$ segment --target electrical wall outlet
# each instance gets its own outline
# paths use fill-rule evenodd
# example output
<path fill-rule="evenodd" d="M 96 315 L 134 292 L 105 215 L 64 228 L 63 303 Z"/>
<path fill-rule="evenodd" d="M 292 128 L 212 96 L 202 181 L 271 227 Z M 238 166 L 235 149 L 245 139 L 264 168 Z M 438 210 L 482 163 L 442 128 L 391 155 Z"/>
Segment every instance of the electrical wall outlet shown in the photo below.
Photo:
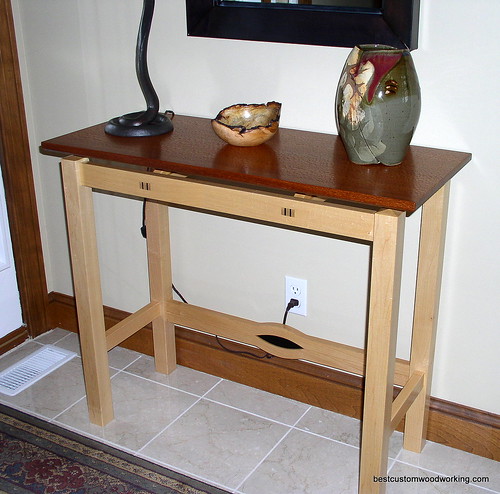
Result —
<path fill-rule="evenodd" d="M 291 298 L 299 300 L 299 305 L 290 309 L 289 313 L 300 314 L 298 315 L 307 316 L 307 280 L 286 276 L 285 279 L 285 308 L 286 308 Z"/>

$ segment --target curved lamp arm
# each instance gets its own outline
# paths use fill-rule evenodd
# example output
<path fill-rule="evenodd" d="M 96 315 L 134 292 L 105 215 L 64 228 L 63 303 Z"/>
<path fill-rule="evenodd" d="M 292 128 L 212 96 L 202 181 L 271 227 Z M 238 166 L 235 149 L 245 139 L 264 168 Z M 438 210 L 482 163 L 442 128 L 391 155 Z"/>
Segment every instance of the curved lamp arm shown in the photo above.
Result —
<path fill-rule="evenodd" d="M 116 136 L 139 137 L 158 135 L 169 132 L 174 129 L 171 120 L 165 115 L 159 113 L 159 100 L 151 81 L 149 74 L 147 62 L 147 50 L 155 3 L 155 0 L 144 0 L 136 47 L 136 70 L 137 78 L 146 102 L 147 108 L 145 111 L 131 113 L 111 119 L 105 127 L 105 132 Z"/>

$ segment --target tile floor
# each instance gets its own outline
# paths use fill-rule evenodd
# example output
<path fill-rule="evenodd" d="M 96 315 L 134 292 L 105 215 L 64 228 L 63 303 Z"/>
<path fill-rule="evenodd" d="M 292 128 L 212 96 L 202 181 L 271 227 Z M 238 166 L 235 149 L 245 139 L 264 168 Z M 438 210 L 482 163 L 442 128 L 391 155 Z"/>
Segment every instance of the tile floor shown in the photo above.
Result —
<path fill-rule="evenodd" d="M 155 372 L 152 358 L 121 348 L 115 348 L 110 353 L 115 420 L 103 428 L 90 424 L 87 417 L 81 360 L 78 356 L 13 398 L 0 393 L 1 402 L 204 481 L 233 493 L 244 494 L 336 494 L 357 492 L 359 452 L 359 421 L 183 367 L 166 376 Z M 391 439 L 390 449 L 389 474 L 393 476 L 425 477 L 432 481 L 389 483 L 386 491 L 390 494 L 429 494 L 433 493 L 470 494 L 500 493 L 500 466 L 497 462 L 433 443 L 427 443 L 421 455 L 402 450 L 402 435 L 396 432 Z M 80 353 L 77 335 L 60 329 L 56 329 L 18 347 L 0 358 L 0 371 L 45 344 L 53 344 Z M 464 480 L 438 481 L 438 477 L 460 476 Z M 476 482 L 472 477 L 489 477 L 489 482 Z"/>

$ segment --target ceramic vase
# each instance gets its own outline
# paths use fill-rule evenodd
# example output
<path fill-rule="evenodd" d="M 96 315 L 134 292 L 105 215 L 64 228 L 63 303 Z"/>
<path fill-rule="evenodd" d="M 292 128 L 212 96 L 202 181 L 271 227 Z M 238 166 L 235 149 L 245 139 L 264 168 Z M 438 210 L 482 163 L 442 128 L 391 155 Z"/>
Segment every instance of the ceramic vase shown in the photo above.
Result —
<path fill-rule="evenodd" d="M 379 163 L 391 166 L 402 162 L 419 119 L 421 103 L 419 82 L 410 52 L 406 50 L 384 45 L 360 45 L 353 48 L 342 71 L 336 94 L 336 119 L 338 131 L 351 162 L 359 164 L 372 164 Z"/>

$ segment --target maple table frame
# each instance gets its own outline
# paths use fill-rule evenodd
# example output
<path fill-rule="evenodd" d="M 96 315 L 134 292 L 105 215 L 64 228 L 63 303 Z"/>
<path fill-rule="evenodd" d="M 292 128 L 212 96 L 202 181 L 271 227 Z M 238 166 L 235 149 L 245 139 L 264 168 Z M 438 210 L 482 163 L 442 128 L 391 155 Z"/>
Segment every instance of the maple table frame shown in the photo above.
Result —
<path fill-rule="evenodd" d="M 302 359 L 365 376 L 359 491 L 363 494 L 384 492 L 386 483 L 373 480 L 386 475 L 389 437 L 405 417 L 404 448 L 420 453 L 425 440 L 441 280 L 450 179 L 470 160 L 470 154 L 412 146 L 405 161 L 397 167 L 360 166 L 349 163 L 338 136 L 282 129 L 268 144 L 252 148 L 229 147 L 213 135 L 207 119 L 177 116 L 173 133 L 151 138 L 122 138 L 105 135 L 102 124 L 41 143 L 45 151 L 74 154 L 61 160 L 79 330 L 90 421 L 103 426 L 114 418 L 107 351 L 152 322 L 156 371 L 170 373 L 176 366 L 174 324 L 196 329 L 256 346 L 279 357 Z M 288 227 L 370 242 L 372 247 L 366 351 L 308 335 L 284 324 L 256 322 L 172 300 L 168 206 L 189 208 Z M 150 303 L 109 329 L 105 329 L 92 194 L 94 189 L 147 199 L 146 208 Z M 405 217 L 422 206 L 422 214 L 410 362 L 395 358 Z M 393 385 L 403 387 L 393 401 Z M 279 345 L 280 337 L 295 345 Z"/>

